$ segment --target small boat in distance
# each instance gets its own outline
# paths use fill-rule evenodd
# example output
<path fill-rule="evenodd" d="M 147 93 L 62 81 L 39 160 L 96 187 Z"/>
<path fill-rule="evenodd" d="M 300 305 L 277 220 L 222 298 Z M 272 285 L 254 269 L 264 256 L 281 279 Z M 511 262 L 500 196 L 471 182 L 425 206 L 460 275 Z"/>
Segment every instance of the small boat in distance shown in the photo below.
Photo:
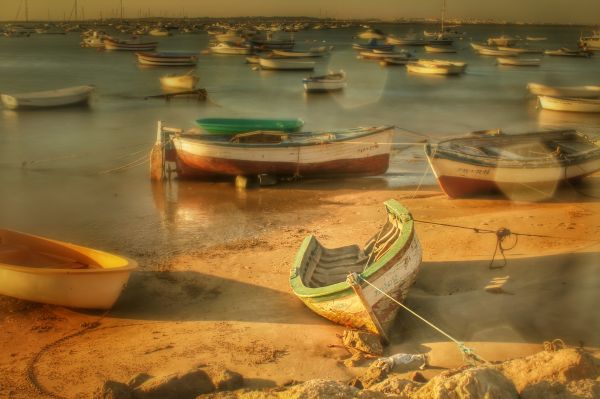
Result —
<path fill-rule="evenodd" d="M 91 95 L 96 87 L 92 85 L 84 85 L 45 91 L 12 94 L 4 93 L 0 95 L 0 98 L 5 107 L 9 109 L 28 108 L 43 108 L 68 106 L 86 103 L 89 101 Z"/>
<path fill-rule="evenodd" d="M 135 52 L 139 65 L 152 66 L 195 66 L 197 62 L 198 56 L 196 52 L 172 51 L 168 52 Z"/>
<path fill-rule="evenodd" d="M 547 40 L 547 37 L 537 36 L 526 36 L 526 40 L 531 41 L 543 41 Z"/>
<path fill-rule="evenodd" d="M 111 309 L 126 285 L 130 275 L 137 267 L 137 263 L 130 259 L 97 250 L 59 241 L 4 229 L 0 229 L 0 294 L 30 301 L 75 308 L 96 309 Z"/>
<path fill-rule="evenodd" d="M 170 74 L 160 77 L 160 83 L 163 89 L 174 89 L 193 90 L 196 86 L 199 80 L 199 78 L 193 70 L 185 74 Z"/>
<path fill-rule="evenodd" d="M 346 86 L 346 76 L 345 71 L 341 70 L 337 72 L 329 72 L 328 74 L 320 76 L 313 76 L 303 79 L 303 84 L 305 92 L 323 92 L 343 90 Z"/>
<path fill-rule="evenodd" d="M 295 59 L 283 58 L 267 58 L 261 57 L 259 60 L 259 64 L 262 69 L 269 70 L 314 70 L 316 63 L 313 61 L 299 60 Z"/>
<path fill-rule="evenodd" d="M 490 46 L 499 46 L 510 47 L 514 46 L 517 42 L 518 40 L 515 38 L 505 35 L 500 35 L 502 36 L 488 38 L 486 43 Z"/>
<path fill-rule="evenodd" d="M 600 113 L 600 99 L 580 98 L 564 98 L 545 96 L 538 96 L 539 103 L 542 108 L 548 110 L 568 112 L 589 113 Z"/>
<path fill-rule="evenodd" d="M 103 42 L 105 50 L 114 51 L 153 51 L 158 46 L 158 42 L 145 42 L 138 38 L 127 40 L 121 40 L 109 37 L 105 37 Z"/>
<path fill-rule="evenodd" d="M 222 42 L 210 47 L 210 51 L 214 54 L 235 55 L 244 55 L 251 54 L 252 51 L 251 46 L 242 44 L 237 44 L 226 42 Z"/>
<path fill-rule="evenodd" d="M 413 73 L 429 75 L 458 75 L 464 73 L 467 65 L 465 62 L 441 60 L 422 60 L 422 59 L 412 63 L 406 64 L 407 71 Z"/>
<path fill-rule="evenodd" d="M 592 54 L 588 51 L 578 50 L 574 50 L 566 48 L 559 48 L 561 49 L 553 50 L 548 50 L 544 51 L 544 54 L 551 56 L 576 57 L 585 58 L 589 58 Z"/>
<path fill-rule="evenodd" d="M 600 98 L 600 86 L 596 85 L 576 86 L 552 86 L 535 83 L 528 83 L 527 88 L 531 94 L 540 96 L 559 97 L 589 98 Z"/>
<path fill-rule="evenodd" d="M 236 134 L 262 130 L 286 132 L 290 133 L 297 132 L 301 129 L 304 124 L 303 120 L 298 118 L 292 119 L 269 119 L 265 118 L 261 119 L 253 118 L 200 118 L 195 121 L 196 125 L 203 129 L 202 133 L 215 134 L 235 135 Z"/>
<path fill-rule="evenodd" d="M 505 134 L 498 130 L 492 131 L 476 132 L 467 136 L 444 140 L 436 144 L 426 144 L 425 151 L 430 165 L 442 190 L 451 198 L 461 197 L 490 192 L 500 192 L 507 194 L 532 190 L 552 194 L 559 183 L 566 180 L 576 180 L 600 170 L 600 149 L 584 135 L 572 130 L 549 131 L 518 134 Z"/>
<path fill-rule="evenodd" d="M 455 53 L 458 51 L 452 46 L 441 46 L 428 45 L 424 46 L 424 48 L 427 53 Z"/>
<path fill-rule="evenodd" d="M 357 245 L 350 245 L 337 248 L 326 248 L 313 234 L 305 238 L 291 267 L 290 284 L 295 295 L 309 308 L 316 313 L 334 322 L 350 328 L 361 329 L 380 335 L 383 340 L 387 340 L 389 332 L 400 308 L 392 300 L 403 302 L 415 280 L 421 265 L 422 250 L 414 228 L 414 223 L 411 213 L 394 199 L 384 202 L 387 213 L 383 227 L 361 248 Z M 383 290 L 385 294 L 377 290 L 373 286 Z M 351 273 L 354 278 L 348 278 Z"/>
<path fill-rule="evenodd" d="M 386 39 L 386 43 L 391 45 L 404 46 L 423 46 L 427 44 L 428 40 L 419 37 L 414 33 L 408 34 L 402 37 L 397 37 L 392 35 L 388 35 Z"/>
<path fill-rule="evenodd" d="M 514 57 L 518 56 L 518 53 L 513 51 L 507 50 L 500 50 L 496 48 L 481 48 L 477 50 L 476 50 L 478 54 L 486 56 L 503 57 Z"/>
<path fill-rule="evenodd" d="M 541 62 L 541 59 L 531 58 L 522 58 L 512 57 L 506 58 L 502 57 L 498 57 L 496 62 L 500 65 L 509 66 L 540 66 Z"/>

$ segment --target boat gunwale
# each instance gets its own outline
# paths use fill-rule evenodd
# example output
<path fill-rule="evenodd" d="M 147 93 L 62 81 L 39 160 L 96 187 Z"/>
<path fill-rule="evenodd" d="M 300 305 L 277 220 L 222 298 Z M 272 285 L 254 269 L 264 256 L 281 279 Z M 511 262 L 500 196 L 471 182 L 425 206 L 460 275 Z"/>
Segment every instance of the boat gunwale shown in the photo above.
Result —
<path fill-rule="evenodd" d="M 13 230 L 4 229 L 0 229 L 0 233 L 6 232 L 45 243 L 67 248 L 83 256 L 93 259 L 95 254 L 116 258 L 123 261 L 124 265 L 115 267 L 107 268 L 101 266 L 97 268 L 85 268 L 77 269 L 53 267 L 44 268 L 40 267 L 23 266 L 0 261 L 0 270 L 7 270 L 31 274 L 109 274 L 135 271 L 139 267 L 137 261 L 122 255 L 95 249 L 57 240 Z"/>
<path fill-rule="evenodd" d="M 260 148 L 278 149 L 283 148 L 308 147 L 312 146 L 330 144 L 342 143 L 377 134 L 396 128 L 392 125 L 386 126 L 376 127 L 371 130 L 362 132 L 331 140 L 296 142 L 274 143 L 235 143 L 228 141 L 204 140 L 199 136 L 214 137 L 233 137 L 236 135 L 226 134 L 187 134 L 185 133 L 175 134 L 172 140 L 182 140 L 197 144 L 208 146 L 213 145 L 223 147 Z M 322 134 L 329 133 L 343 133 L 340 131 L 334 132 L 322 132 Z M 310 135 L 304 135 L 308 138 Z"/>
<path fill-rule="evenodd" d="M 402 229 L 398 237 L 392 245 L 382 257 L 368 266 L 362 272 L 357 274 L 364 279 L 369 279 L 385 268 L 389 263 L 393 259 L 406 251 L 412 240 L 415 236 L 414 227 L 414 221 L 411 213 L 395 199 L 391 199 L 384 202 L 385 207 L 387 211 L 387 217 L 393 215 L 403 222 Z M 307 287 L 302 280 L 300 273 L 302 262 L 309 244 L 315 236 L 310 234 L 304 239 L 302 244 L 296 255 L 290 274 L 290 285 L 294 293 L 300 298 L 305 299 L 309 299 L 316 302 L 327 301 L 354 293 L 348 281 L 344 281 L 321 287 Z"/>

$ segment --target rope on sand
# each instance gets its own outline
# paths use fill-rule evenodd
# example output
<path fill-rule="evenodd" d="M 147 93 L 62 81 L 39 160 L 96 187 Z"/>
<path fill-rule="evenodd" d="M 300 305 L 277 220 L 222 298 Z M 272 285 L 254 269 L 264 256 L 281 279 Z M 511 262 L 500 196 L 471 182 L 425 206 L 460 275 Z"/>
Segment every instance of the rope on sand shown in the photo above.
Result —
<path fill-rule="evenodd" d="M 463 342 L 459 341 L 446 332 L 418 314 L 414 311 L 374 285 L 370 282 L 359 275 L 357 275 L 359 279 L 372 287 L 377 291 L 419 319 L 458 345 L 458 347 L 462 354 L 464 361 L 472 365 L 476 365 L 478 363 L 488 363 L 488 361 L 475 353 L 473 349 L 467 347 Z"/>
<path fill-rule="evenodd" d="M 64 336 L 43 346 L 30 360 L 27 365 L 26 372 L 26 378 L 29 383 L 36 392 L 37 394 L 46 396 L 55 399 L 67 399 L 67 398 L 49 390 L 39 381 L 36 372 L 36 365 L 44 354 L 48 351 L 71 339 L 85 334 L 90 331 L 96 331 L 121 327 L 126 327 L 149 324 L 152 323 L 135 323 L 120 325 L 120 324 L 108 326 L 100 326 L 101 321 L 107 316 L 109 311 L 105 311 L 96 321 L 81 324 L 83 328 L 73 333 Z"/>
<path fill-rule="evenodd" d="M 564 237 L 538 234 L 528 233 L 522 233 L 514 232 L 505 227 L 500 228 L 496 230 L 478 228 L 474 227 L 457 225 L 423 220 L 413 219 L 414 222 L 456 228 L 471 230 L 476 233 L 487 234 L 496 234 L 496 246 L 491 260 L 489 264 L 489 268 L 503 268 L 507 263 L 505 252 L 514 249 L 518 242 L 519 236 L 542 238 L 547 238 L 561 240 L 569 240 L 584 241 L 596 243 L 600 243 L 600 240 L 577 237 Z M 499 252 L 503 260 L 503 264 L 499 266 L 493 266 L 495 258 L 498 252 Z M 509 247 L 505 247 L 505 240 L 512 235 L 515 236 L 515 241 L 513 245 Z"/>

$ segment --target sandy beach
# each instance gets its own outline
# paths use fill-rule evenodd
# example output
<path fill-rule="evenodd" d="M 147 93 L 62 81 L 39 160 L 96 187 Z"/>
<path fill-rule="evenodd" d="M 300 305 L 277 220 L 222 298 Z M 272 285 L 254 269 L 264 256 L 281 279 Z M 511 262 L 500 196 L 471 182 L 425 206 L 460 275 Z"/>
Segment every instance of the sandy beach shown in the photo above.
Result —
<path fill-rule="evenodd" d="M 553 238 L 521 236 L 513 249 L 506 252 L 506 266 L 491 269 L 489 265 L 496 243 L 496 235 L 418 222 L 415 227 L 423 248 L 423 265 L 405 304 L 492 362 L 528 355 L 541 350 L 543 341 L 560 338 L 573 347 L 585 346 L 595 352 L 600 346 L 600 315 L 597 311 L 599 276 L 600 204 L 589 195 L 597 196 L 600 176 L 594 175 L 577 191 L 564 186 L 554 200 L 540 203 L 514 202 L 496 196 L 478 199 L 450 200 L 435 186 L 388 189 L 367 179 L 359 190 L 345 188 L 343 182 L 326 185 L 309 181 L 282 187 L 253 189 L 239 194 L 240 201 L 255 201 L 260 192 L 282 189 L 282 199 L 276 207 L 266 202 L 242 222 L 254 232 L 245 239 L 220 237 L 217 225 L 208 244 L 192 234 L 182 251 L 172 253 L 150 250 L 134 254 L 142 269 L 134 274 L 114 309 L 103 314 L 30 303 L 2 297 L 0 302 L 0 359 L 1 397 L 25 398 L 49 396 L 75 398 L 90 397 L 93 390 L 105 380 L 126 381 L 138 372 L 163 375 L 199 364 L 218 365 L 242 373 L 247 388 L 266 388 L 293 382 L 321 378 L 346 381 L 362 373 L 366 366 L 347 367 L 342 362 L 351 355 L 339 343 L 343 328 L 315 315 L 292 294 L 288 284 L 290 265 L 303 238 L 312 233 L 330 247 L 354 243 L 362 244 L 381 227 L 385 214 L 382 202 L 393 197 L 405 205 L 417 220 L 496 230 L 505 226 L 514 232 L 549 236 Z M 456 345 L 408 313 L 400 311 L 385 354 L 404 353 L 427 353 L 431 367 L 423 372 L 426 378 L 463 363 Z M 155 186 L 154 199 L 167 218 L 203 206 L 176 186 Z M 174 205 L 165 200 L 165 190 L 179 190 L 179 201 Z M 497 254 L 494 266 L 503 265 Z"/>

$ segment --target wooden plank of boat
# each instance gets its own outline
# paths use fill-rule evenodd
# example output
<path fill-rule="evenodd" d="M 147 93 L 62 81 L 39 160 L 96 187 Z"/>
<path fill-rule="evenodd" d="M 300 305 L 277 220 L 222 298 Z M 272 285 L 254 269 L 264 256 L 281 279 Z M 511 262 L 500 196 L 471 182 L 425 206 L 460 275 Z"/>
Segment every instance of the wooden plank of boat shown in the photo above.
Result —
<path fill-rule="evenodd" d="M 537 83 L 529 83 L 527 87 L 531 94 L 552 97 L 563 97 L 586 98 L 600 98 L 600 86 L 596 85 L 576 86 L 550 86 Z"/>
<path fill-rule="evenodd" d="M 314 70 L 316 62 L 312 61 L 308 61 L 291 59 L 271 58 L 265 58 L 261 57 L 259 60 L 259 64 L 261 68 L 269 70 Z"/>
<path fill-rule="evenodd" d="M 0 229 L 0 294 L 30 301 L 77 308 L 102 309 L 111 309 L 127 283 L 131 272 L 137 268 L 137 262 L 126 258 L 97 250 L 59 241 L 4 229 Z"/>
<path fill-rule="evenodd" d="M 200 118 L 195 121 L 196 125 L 203 129 L 204 133 L 213 134 L 225 134 L 232 135 L 260 130 L 285 132 L 289 133 L 298 132 L 304 124 L 303 120 L 298 118 L 290 119 L 248 118 Z"/>
<path fill-rule="evenodd" d="M 54 90 L 13 94 L 4 93 L 0 95 L 0 98 L 5 107 L 10 109 L 25 108 L 41 108 L 67 106 L 77 104 L 86 103 L 95 89 L 94 85 L 84 85 L 58 89 Z"/>
<path fill-rule="evenodd" d="M 437 144 L 427 144 L 425 150 L 430 165 L 442 190 L 451 198 L 463 197 L 490 192 L 501 192 L 505 194 L 529 191 L 541 192 L 546 191 L 550 196 L 559 183 L 566 180 L 576 180 L 600 170 L 600 148 L 596 146 L 584 135 L 571 130 L 563 130 L 509 135 L 500 133 L 473 135 L 445 140 Z"/>
<path fill-rule="evenodd" d="M 541 63 L 541 59 L 519 58 L 512 58 L 498 57 L 496 62 L 500 65 L 511 66 L 539 66 Z"/>
<path fill-rule="evenodd" d="M 565 98 L 545 96 L 538 96 L 539 102 L 543 109 L 568 112 L 591 113 L 600 113 L 600 99 L 578 98 Z"/>
<path fill-rule="evenodd" d="M 386 172 L 389 164 L 393 127 L 388 126 L 360 128 L 330 132 L 316 133 L 291 133 L 260 131 L 239 134 L 232 137 L 228 135 L 178 134 L 171 138 L 174 151 L 172 155 L 177 161 L 177 172 L 180 177 L 197 177 L 208 178 L 220 176 L 228 176 L 269 174 L 276 176 L 320 176 L 343 175 L 378 175 Z"/>
<path fill-rule="evenodd" d="M 399 302 L 403 301 L 415 280 L 421 264 L 422 250 L 414 228 L 412 217 L 408 210 L 395 200 L 387 200 L 385 204 L 387 215 L 385 226 L 362 249 L 355 245 L 330 249 L 325 247 L 312 235 L 304 240 L 297 254 L 291 269 L 290 284 L 294 293 L 308 307 L 316 313 L 334 322 L 347 327 L 366 330 L 378 334 L 385 339 L 391 328 L 399 308 L 394 302 L 371 286 L 361 282 L 366 280 Z M 360 285 L 360 296 L 356 294 L 346 277 L 350 273 L 357 273 Z"/>

